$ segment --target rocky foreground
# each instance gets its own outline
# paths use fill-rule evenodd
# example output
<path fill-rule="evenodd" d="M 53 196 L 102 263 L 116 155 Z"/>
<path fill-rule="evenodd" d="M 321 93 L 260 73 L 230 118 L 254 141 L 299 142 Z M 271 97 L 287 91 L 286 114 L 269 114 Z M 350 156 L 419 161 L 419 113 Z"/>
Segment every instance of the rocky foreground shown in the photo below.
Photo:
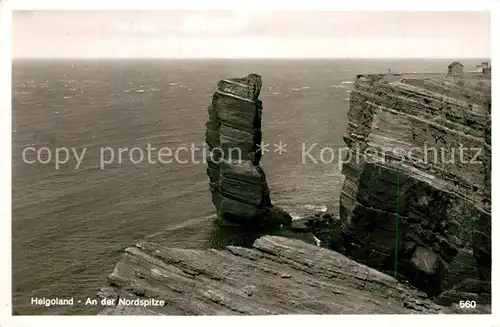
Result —
<path fill-rule="evenodd" d="M 99 295 L 107 299 L 130 298 L 153 298 L 166 301 L 163 306 L 110 306 L 101 313 L 108 315 L 150 315 L 154 314 L 171 315 L 262 315 L 285 314 L 326 314 L 395 313 L 400 314 L 453 312 L 457 309 L 444 308 L 428 300 L 425 294 L 400 283 L 393 278 L 352 260 L 339 253 L 289 238 L 266 236 L 255 241 L 253 248 L 228 246 L 225 250 L 190 250 L 166 248 L 154 243 L 143 242 L 127 249 L 123 258 L 109 277 L 112 287 L 103 290 Z M 479 305 L 475 310 L 467 309 L 467 313 L 484 311 L 489 309 Z"/>

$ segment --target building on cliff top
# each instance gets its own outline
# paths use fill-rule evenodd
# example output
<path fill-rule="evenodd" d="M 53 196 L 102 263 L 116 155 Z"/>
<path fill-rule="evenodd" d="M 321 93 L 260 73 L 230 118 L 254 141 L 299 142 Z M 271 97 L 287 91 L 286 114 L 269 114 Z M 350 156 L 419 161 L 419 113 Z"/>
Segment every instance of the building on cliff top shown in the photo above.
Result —
<path fill-rule="evenodd" d="M 455 61 L 456 62 L 452 62 L 449 66 L 448 64 L 448 75 L 459 76 L 463 76 L 464 72 L 464 69 L 463 71 L 464 66 L 459 62 Z"/>

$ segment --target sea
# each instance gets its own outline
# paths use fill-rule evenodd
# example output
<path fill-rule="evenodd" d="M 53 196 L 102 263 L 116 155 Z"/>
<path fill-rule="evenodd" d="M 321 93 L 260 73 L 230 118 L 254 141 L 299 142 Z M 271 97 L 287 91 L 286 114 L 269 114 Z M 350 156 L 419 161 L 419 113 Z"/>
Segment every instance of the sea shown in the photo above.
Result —
<path fill-rule="evenodd" d="M 100 287 L 107 286 L 106 276 L 110 274 L 125 248 L 146 239 L 174 247 L 199 249 L 241 243 L 241 231 L 219 233 L 214 223 L 215 210 L 211 200 L 204 158 L 205 127 L 208 117 L 207 109 L 219 80 L 256 73 L 262 76 L 263 84 L 260 98 L 263 103 L 262 129 L 265 148 L 261 164 L 266 173 L 273 203 L 284 208 L 296 219 L 320 212 L 338 213 L 338 203 L 343 181 L 338 157 L 345 147 L 343 136 L 346 128 L 350 94 L 356 74 L 398 72 L 413 73 L 446 72 L 447 65 L 456 58 L 431 60 L 359 59 L 326 60 L 258 59 L 207 59 L 203 60 L 115 59 L 13 60 L 12 69 L 12 248 L 13 313 L 21 315 L 94 315 L 103 308 L 77 304 L 95 298 Z M 45 307 L 32 304 L 32 298 L 74 298 L 74 306 Z M 482 61 L 461 59 L 467 68 L 473 69 Z M 173 155 L 168 160 L 159 152 Z"/>

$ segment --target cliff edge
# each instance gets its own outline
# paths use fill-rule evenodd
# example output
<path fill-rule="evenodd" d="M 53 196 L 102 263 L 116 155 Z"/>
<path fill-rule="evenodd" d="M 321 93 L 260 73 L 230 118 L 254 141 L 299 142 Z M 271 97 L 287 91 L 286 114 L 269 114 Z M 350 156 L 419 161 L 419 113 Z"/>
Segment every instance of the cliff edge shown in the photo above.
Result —
<path fill-rule="evenodd" d="M 343 173 L 346 177 L 340 201 L 340 211 L 347 252 L 350 257 L 387 272 L 402 274 L 414 284 L 433 296 L 469 278 L 489 282 L 491 267 L 491 248 L 490 177 L 491 162 L 490 129 L 491 81 L 475 76 L 453 78 L 437 75 L 359 75 L 356 80 L 351 96 L 348 114 L 349 123 L 344 139 L 350 150 L 350 160 L 344 160 Z"/>

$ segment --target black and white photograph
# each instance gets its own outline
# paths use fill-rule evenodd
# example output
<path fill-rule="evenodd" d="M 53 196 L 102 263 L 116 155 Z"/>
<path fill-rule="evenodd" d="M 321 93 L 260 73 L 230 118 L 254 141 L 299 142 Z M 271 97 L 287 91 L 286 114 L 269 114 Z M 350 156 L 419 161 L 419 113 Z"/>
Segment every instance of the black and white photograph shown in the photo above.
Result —
<path fill-rule="evenodd" d="M 492 234 L 491 157 L 492 67 L 499 64 L 492 59 L 491 15 L 490 11 L 367 11 L 262 9 L 249 3 L 246 9 L 40 10 L 12 10 L 10 139 L 11 203 L 11 316 L 228 316 L 400 314 L 411 315 L 492 314 Z"/>

